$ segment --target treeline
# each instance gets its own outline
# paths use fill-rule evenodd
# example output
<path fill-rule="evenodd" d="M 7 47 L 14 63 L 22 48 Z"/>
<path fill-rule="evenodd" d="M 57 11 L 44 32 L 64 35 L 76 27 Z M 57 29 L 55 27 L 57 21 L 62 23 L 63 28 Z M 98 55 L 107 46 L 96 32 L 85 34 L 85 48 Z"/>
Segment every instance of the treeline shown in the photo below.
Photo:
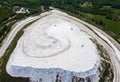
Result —
<path fill-rule="evenodd" d="M 114 20 L 120 20 L 118 19 L 117 19 L 118 13 L 116 14 L 114 14 L 114 8 L 116 9 L 120 9 L 120 0 L 2 0 L 2 4 L 3 3 L 10 7 L 10 10 L 5 12 L 8 12 L 13 15 L 13 12 L 10 12 L 13 10 L 11 10 L 13 6 L 21 6 L 29 8 L 29 9 L 31 12 L 31 14 L 37 13 L 41 13 L 41 9 L 40 6 L 42 5 L 47 8 L 44 9 L 49 9 L 49 6 L 51 6 L 64 9 L 66 10 L 67 9 L 74 12 L 75 11 L 81 11 L 87 13 L 95 14 L 98 15 L 102 15 L 106 17 L 107 19 Z M 0 16 L 2 12 L 5 13 L 3 10 L 5 9 L 1 9 L 0 14 Z M 7 18 L 6 16 L 10 16 L 12 15 L 8 15 L 4 16 L 1 16 Z M 91 5 L 92 6 L 88 6 L 89 2 Z M 88 2 L 88 4 L 85 4 L 85 2 Z M 88 5 L 86 6 L 80 6 L 82 5 Z M 1 18 L 0 20 L 1 22 Z"/>
<path fill-rule="evenodd" d="M 40 7 L 43 6 L 44 11 L 45 11 L 49 10 L 49 6 L 51 6 L 57 8 L 58 8 L 67 12 L 70 12 L 74 14 L 71 14 L 79 17 L 84 17 L 84 15 L 80 12 L 87 13 L 95 15 L 99 15 L 104 17 L 109 20 L 116 21 L 120 21 L 120 0 L 0 0 L 0 38 L 3 36 L 1 35 L 5 33 L 5 30 L 3 29 L 10 29 L 10 27 L 5 25 L 4 25 L 6 20 L 6 22 L 8 22 L 13 20 L 17 20 L 22 18 L 43 12 L 42 8 Z M 13 11 L 13 7 L 16 6 L 18 6 L 25 7 L 29 9 L 30 13 L 21 14 L 17 14 Z M 91 18 L 90 20 L 95 23 L 102 26 L 106 26 L 107 28 L 105 21 L 101 20 L 98 20 L 94 18 Z M 10 16 L 15 16 L 14 18 L 8 21 L 8 18 L 12 17 Z"/>

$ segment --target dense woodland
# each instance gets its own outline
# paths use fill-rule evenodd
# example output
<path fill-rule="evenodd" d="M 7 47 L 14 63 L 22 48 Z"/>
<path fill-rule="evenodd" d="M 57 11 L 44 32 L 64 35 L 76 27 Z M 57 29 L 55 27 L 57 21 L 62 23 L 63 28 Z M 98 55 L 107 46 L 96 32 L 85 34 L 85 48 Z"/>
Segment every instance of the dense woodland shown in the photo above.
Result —
<path fill-rule="evenodd" d="M 1 7 L 0 5 L 0 22 L 4 21 L 6 19 L 11 16 L 15 15 L 15 14 L 12 9 L 14 5 L 15 6 L 23 6 L 29 8 L 31 10 L 31 14 L 36 13 L 41 11 L 40 6 L 42 5 L 47 8 L 49 8 L 49 6 L 51 6 L 65 10 L 68 9 L 66 10 L 74 12 L 81 11 L 87 13 L 95 14 L 100 15 L 102 15 L 109 19 L 118 20 L 116 16 L 119 14 L 120 14 L 120 13 L 116 13 L 115 15 L 114 10 L 115 9 L 120 9 L 120 0 L 1 0 L 0 3 Z"/>
<path fill-rule="evenodd" d="M 13 22 L 8 25 L 5 24 L 11 21 L 17 20 L 25 17 L 28 16 L 39 13 L 43 12 L 41 8 L 42 5 L 44 7 L 44 11 L 49 10 L 49 8 L 50 6 L 61 9 L 62 10 L 68 13 L 86 21 L 96 25 L 105 31 L 120 43 L 120 0 L 0 0 L 0 43 L 1 43 L 3 39 L 11 29 L 12 24 L 14 24 L 14 22 Z M 13 8 L 15 6 L 19 6 L 28 8 L 30 11 L 30 13 L 24 14 L 16 14 Z"/>

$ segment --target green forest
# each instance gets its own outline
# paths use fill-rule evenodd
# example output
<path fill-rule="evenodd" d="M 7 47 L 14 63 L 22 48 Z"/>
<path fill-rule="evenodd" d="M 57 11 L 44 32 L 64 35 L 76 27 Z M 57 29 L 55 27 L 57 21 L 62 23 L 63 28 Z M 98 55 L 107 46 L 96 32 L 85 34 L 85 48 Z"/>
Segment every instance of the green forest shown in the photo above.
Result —
<path fill-rule="evenodd" d="M 120 43 L 120 0 L 0 0 L 0 44 L 4 38 L 11 29 L 12 24 L 14 24 L 14 22 L 14 20 L 19 20 L 28 16 L 42 13 L 43 12 L 51 9 L 48 8 L 51 6 L 60 9 L 65 12 L 72 15 L 84 20 L 95 25 L 106 32 Z M 20 14 L 15 13 L 15 12 L 13 8 L 14 6 L 18 6 L 25 7 L 29 9 L 30 13 Z M 42 5 L 44 9 L 44 11 L 41 8 Z M 13 21 L 13 22 L 11 22 L 9 21 Z M 9 22 L 11 23 L 7 24 Z"/>

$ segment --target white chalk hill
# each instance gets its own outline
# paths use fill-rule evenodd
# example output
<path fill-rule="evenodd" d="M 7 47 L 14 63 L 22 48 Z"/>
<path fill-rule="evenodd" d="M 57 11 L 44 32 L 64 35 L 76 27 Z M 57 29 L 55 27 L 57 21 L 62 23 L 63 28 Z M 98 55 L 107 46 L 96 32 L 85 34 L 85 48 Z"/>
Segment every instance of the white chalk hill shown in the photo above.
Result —
<path fill-rule="evenodd" d="M 85 33 L 85 32 L 80 29 L 85 26 L 80 23 L 79 26 L 70 21 L 72 20 L 66 16 L 62 16 L 65 14 L 56 10 L 55 10 L 47 12 L 47 13 L 51 13 L 53 14 L 49 14 L 41 19 L 38 20 L 26 28 L 25 32 L 21 38 L 19 40 L 16 47 L 11 55 L 7 65 L 7 71 L 11 76 L 18 77 L 30 77 L 32 81 L 33 80 L 38 80 L 42 79 L 43 82 L 51 82 L 55 81 L 56 77 L 57 72 L 61 77 L 62 82 L 72 82 L 71 78 L 74 76 L 85 78 L 88 77 L 94 77 L 91 79 L 95 79 L 93 81 L 97 82 L 98 80 L 97 69 L 99 65 L 99 63 L 98 52 L 95 44 L 90 40 L 90 36 Z M 58 15 L 61 14 L 63 15 Z"/>

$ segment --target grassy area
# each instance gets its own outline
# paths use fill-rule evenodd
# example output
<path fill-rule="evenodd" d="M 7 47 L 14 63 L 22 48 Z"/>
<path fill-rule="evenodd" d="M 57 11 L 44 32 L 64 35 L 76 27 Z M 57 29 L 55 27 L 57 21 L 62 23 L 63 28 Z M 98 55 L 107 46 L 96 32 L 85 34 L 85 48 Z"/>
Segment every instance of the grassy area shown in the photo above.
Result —
<path fill-rule="evenodd" d="M 99 67 L 100 74 L 100 78 L 99 82 L 113 82 L 114 75 L 112 67 L 112 65 L 110 57 L 107 52 L 103 47 L 103 46 L 100 45 L 94 41 L 96 43 L 97 47 L 97 49 L 98 49 L 100 53 L 99 52 L 100 57 L 104 59 L 105 60 L 100 60 L 100 64 L 102 64 L 100 66 L 104 69 L 100 69 Z M 106 63 L 106 61 L 107 61 L 107 62 Z"/>
<path fill-rule="evenodd" d="M 6 65 L 11 54 L 16 46 L 17 42 L 22 35 L 23 35 L 24 31 L 23 32 L 24 29 L 25 28 L 31 24 L 37 20 L 33 21 L 25 25 L 24 28 L 21 29 L 17 34 L 10 45 L 9 46 L 6 51 L 4 55 L 0 60 L 0 71 L 1 69 L 0 76 L 0 82 L 28 82 L 29 80 L 28 78 L 24 78 L 18 77 L 20 78 L 12 77 L 8 74 L 7 75 L 6 69 Z"/>
<path fill-rule="evenodd" d="M 109 20 L 107 19 L 103 16 L 90 14 L 86 13 L 82 13 L 82 14 L 84 18 L 85 19 L 92 23 L 93 23 L 101 29 L 103 30 L 115 39 L 120 43 L 120 41 L 118 40 L 120 37 L 120 21 Z"/>
<path fill-rule="evenodd" d="M 112 67 L 112 63 L 109 55 L 108 54 L 108 53 L 104 47 L 102 45 L 98 44 L 96 40 L 94 39 L 92 39 L 90 38 L 91 41 L 96 44 L 97 48 L 98 52 L 99 50 L 100 61 L 100 65 L 101 67 L 98 68 L 98 69 L 100 73 L 99 78 L 100 76 L 99 82 L 113 82 L 114 75 Z M 101 68 L 102 66 L 102 69 Z"/>
<path fill-rule="evenodd" d="M 49 10 L 49 6 L 51 6 L 64 10 L 65 12 L 69 12 L 73 15 L 77 17 L 81 18 L 95 25 L 100 28 L 106 32 L 110 35 L 120 43 L 120 5 L 119 7 L 120 1 L 116 0 L 101 0 L 97 1 L 93 0 L 75 0 L 76 1 L 70 0 L 45 0 L 47 1 L 41 0 L 9 0 L 1 0 L 0 3 L 0 21 L 1 23 L 6 20 L 8 20 L 9 17 L 16 15 L 15 11 L 14 13 L 13 11 L 13 7 L 16 6 L 22 6 L 27 8 L 31 11 L 30 12 L 29 14 L 19 14 L 15 19 L 23 18 L 25 16 L 31 15 L 37 13 L 41 13 L 42 11 L 41 5 L 42 7 L 43 5 L 45 10 Z M 2 30 L 0 30 L 1 35 L 0 36 L 0 37 L 3 36 Z M 0 27 L 1 29 L 1 25 Z"/>
<path fill-rule="evenodd" d="M 72 13 L 68 11 L 63 11 L 66 12 L 71 15 L 81 19 L 92 24 L 101 29 L 111 36 L 119 43 L 120 43 L 120 21 L 108 20 L 110 19 L 105 18 L 105 16 L 90 14 L 91 13 L 86 13 L 79 11 L 75 11 L 77 12 Z M 118 10 L 117 11 L 118 13 Z M 120 13 L 120 10 L 119 11 Z"/>
<path fill-rule="evenodd" d="M 0 48 L 1 46 L 3 41 L 10 31 L 13 24 L 18 21 L 29 16 L 40 14 L 42 11 L 42 10 L 47 11 L 48 9 L 48 7 L 44 7 L 44 4 L 42 9 L 41 10 L 41 6 L 35 5 L 37 4 L 35 0 L 30 0 L 32 1 L 28 2 L 24 0 L 20 1 L 10 0 L 9 1 L 5 0 L 1 0 L 0 3 L 0 17 L 1 15 L 0 20 Z M 14 6 L 17 6 L 15 5 L 22 7 L 20 6 L 27 7 L 28 7 L 30 11 L 30 13 L 23 13 L 25 14 L 21 13 L 19 14 L 15 13 L 14 9 L 13 11 Z M 13 22 L 11 23 L 11 21 L 15 21 Z M 9 25 L 6 24 L 10 23 Z M 27 3 L 24 3 L 25 2 Z"/>
<path fill-rule="evenodd" d="M 18 40 L 21 36 L 23 33 L 23 31 L 19 31 L 15 38 L 12 42 L 11 44 L 6 51 L 4 55 L 0 60 L 0 63 L 2 63 L 0 67 L 2 67 L 0 69 L 2 70 L 0 74 L 0 82 L 26 82 L 28 81 L 23 81 L 23 79 L 21 78 L 14 78 L 7 74 L 6 69 L 6 65 L 8 61 L 10 55 L 14 49 L 16 45 Z M 27 80 L 27 79 L 26 78 L 26 80 Z"/>

